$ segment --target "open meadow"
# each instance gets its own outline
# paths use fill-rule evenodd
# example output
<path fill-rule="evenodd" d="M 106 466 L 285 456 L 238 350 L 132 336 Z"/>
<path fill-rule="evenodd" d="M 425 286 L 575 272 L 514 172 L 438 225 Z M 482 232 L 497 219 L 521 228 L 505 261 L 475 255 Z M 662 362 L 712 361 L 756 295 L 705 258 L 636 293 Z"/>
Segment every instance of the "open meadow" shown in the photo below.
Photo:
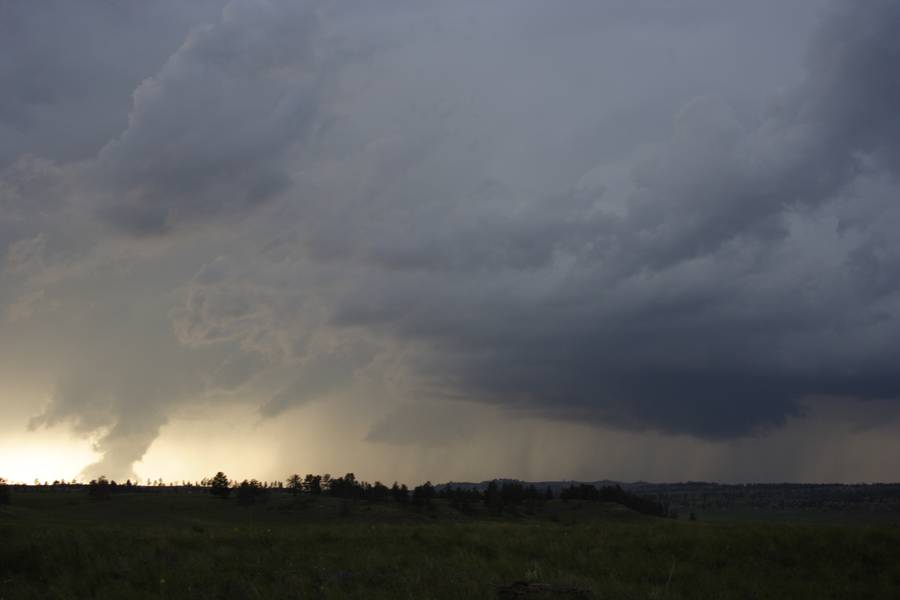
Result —
<path fill-rule="evenodd" d="M 439 498 L 422 507 L 277 492 L 261 502 L 242 507 L 234 498 L 218 499 L 203 491 L 138 491 L 96 500 L 84 492 L 19 488 L 8 506 L 0 506 L 0 600 L 36 599 L 203 598 L 253 599 L 302 598 L 647 598 L 668 599 L 811 598 L 900 598 L 900 527 L 886 520 L 882 525 L 818 525 L 787 522 L 693 521 L 644 516 L 616 504 L 552 500 L 495 515 L 480 506 L 456 507 Z"/>

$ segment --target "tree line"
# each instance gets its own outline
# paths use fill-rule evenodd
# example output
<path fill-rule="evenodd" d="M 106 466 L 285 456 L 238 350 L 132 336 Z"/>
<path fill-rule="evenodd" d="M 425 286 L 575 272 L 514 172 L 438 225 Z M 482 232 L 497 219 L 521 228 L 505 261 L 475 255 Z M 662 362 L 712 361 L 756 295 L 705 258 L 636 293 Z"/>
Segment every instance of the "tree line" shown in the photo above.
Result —
<path fill-rule="evenodd" d="M 233 481 L 222 471 L 197 483 L 184 482 L 177 486 L 166 485 L 160 480 L 150 486 L 140 486 L 128 480 L 122 485 L 103 476 L 90 481 L 87 485 L 54 481 L 54 485 L 80 489 L 86 487 L 90 498 L 103 501 L 114 494 L 141 491 L 151 488 L 206 489 L 213 496 L 224 499 L 234 496 L 240 505 L 250 505 L 266 501 L 271 492 L 313 496 L 323 495 L 353 501 L 380 502 L 391 501 L 401 505 L 422 508 L 431 507 L 435 499 L 445 500 L 454 508 L 464 513 L 474 513 L 479 505 L 490 513 L 499 515 L 505 512 L 514 512 L 521 508 L 533 509 L 558 497 L 550 487 L 539 490 L 535 485 L 506 480 L 495 480 L 488 482 L 485 488 L 455 486 L 451 484 L 436 486 L 429 481 L 411 488 L 395 481 L 390 487 L 378 481 L 371 483 L 360 480 L 352 472 L 336 478 L 328 474 L 292 474 L 283 482 L 252 479 Z M 654 498 L 629 492 L 618 485 L 596 487 L 592 484 L 580 483 L 561 488 L 558 499 L 564 502 L 574 501 L 616 503 L 640 513 L 660 517 L 678 517 L 667 503 Z M 0 479 L 0 504 L 10 504 L 9 487 L 4 479 Z"/>
<path fill-rule="evenodd" d="M 323 494 L 342 499 L 381 502 L 391 500 L 399 504 L 428 508 L 436 498 L 446 500 L 455 508 L 463 512 L 473 512 L 480 503 L 490 512 L 498 515 L 523 506 L 534 509 L 539 505 L 555 498 L 554 490 L 549 486 L 540 491 L 535 485 L 512 481 L 491 480 L 483 491 L 473 487 L 460 487 L 451 485 L 435 486 L 429 481 L 410 490 L 406 485 L 395 482 L 389 487 L 378 481 L 371 484 L 357 479 L 354 473 L 348 473 L 342 477 L 333 477 L 329 474 L 292 475 L 285 480 L 287 490 L 294 495 L 307 494 L 313 496 Z M 660 517 L 677 518 L 677 514 L 667 504 L 656 499 L 628 492 L 618 485 L 597 487 L 591 484 L 571 484 L 559 492 L 559 499 L 565 502 L 572 501 L 602 502 L 619 504 L 640 513 Z M 204 483 L 213 495 L 225 499 L 234 491 L 240 504 L 251 504 L 266 496 L 270 488 L 253 479 L 233 482 L 221 471 Z"/>

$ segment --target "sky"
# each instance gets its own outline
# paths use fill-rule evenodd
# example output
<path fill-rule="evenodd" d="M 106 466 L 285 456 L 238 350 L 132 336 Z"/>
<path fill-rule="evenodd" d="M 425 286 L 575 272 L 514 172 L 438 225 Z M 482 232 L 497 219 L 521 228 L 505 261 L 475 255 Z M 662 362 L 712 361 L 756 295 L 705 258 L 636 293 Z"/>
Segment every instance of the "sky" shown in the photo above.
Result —
<path fill-rule="evenodd" d="M 351 473 L 371 481 L 459 481 L 506 477 L 537 480 L 897 481 L 900 477 L 900 2 L 896 0 L 567 0 L 382 0 L 86 0 L 0 1 L 0 477 L 23 481 L 97 477 L 196 480 L 222 469 L 232 476 L 279 480 L 294 472 Z"/>

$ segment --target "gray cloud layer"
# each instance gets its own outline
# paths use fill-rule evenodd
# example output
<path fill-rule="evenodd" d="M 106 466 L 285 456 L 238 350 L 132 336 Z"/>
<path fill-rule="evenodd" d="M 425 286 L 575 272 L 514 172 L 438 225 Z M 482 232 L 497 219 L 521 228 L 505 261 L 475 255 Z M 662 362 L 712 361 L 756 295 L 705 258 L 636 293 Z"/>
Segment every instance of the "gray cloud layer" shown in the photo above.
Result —
<path fill-rule="evenodd" d="M 698 98 L 678 114 L 671 138 L 634 167 L 632 185 L 622 198 L 606 199 L 602 189 L 593 198 L 575 187 L 521 208 L 511 197 L 505 210 L 481 214 L 480 197 L 462 217 L 479 223 L 455 223 L 454 218 L 422 219 L 407 227 L 424 241 L 396 249 L 400 232 L 371 241 L 376 248 L 362 250 L 387 269 L 340 306 L 337 321 L 381 327 L 400 337 L 422 339 L 437 348 L 421 369 L 461 395 L 524 405 L 549 414 L 714 436 L 742 434 L 756 427 L 782 423 L 803 396 L 818 393 L 873 397 L 898 397 L 900 377 L 892 357 L 897 355 L 897 284 L 894 242 L 874 234 L 876 223 L 845 225 L 842 215 L 869 200 L 852 196 L 867 178 L 893 188 L 896 180 L 900 81 L 895 71 L 900 7 L 892 1 L 861 8 L 844 4 L 832 10 L 812 40 L 802 81 L 781 92 L 762 116 L 743 124 L 723 101 Z M 847 247 L 843 256 L 826 247 L 834 241 Z M 503 190 L 492 189 L 490 201 L 500 202 Z M 877 272 L 881 285 L 868 280 Z"/>
<path fill-rule="evenodd" d="M 890 400 L 900 397 L 900 262 L 898 188 L 900 169 L 900 3 L 801 2 L 787 15 L 780 3 L 663 2 L 572 2 L 566 9 L 541 2 L 345 3 L 236 0 L 191 6 L 88 3 L 69 24 L 36 7 L 3 5 L 19 24 L 0 72 L 11 94 L 0 106 L 0 131 L 17 131 L 0 143 L 0 249 L 6 328 L 29 338 L 17 364 L 40 364 L 41 376 L 60 381 L 37 425 L 69 422 L 85 433 L 99 433 L 104 471 L 123 471 L 140 458 L 178 407 L 196 403 L 254 402 L 268 419 L 315 400 L 364 395 L 380 414 L 368 436 L 373 443 L 409 443 L 423 411 L 440 415 L 455 398 L 500 407 L 523 416 L 722 439 L 769 431 L 802 414 L 803 398 L 818 395 Z M 110 44 L 60 58 L 31 34 L 50 28 L 64 41 L 90 30 Z M 464 418 L 443 432 L 425 426 L 420 434 L 441 440 L 467 429 Z M 116 51 L 130 41 L 121 28 L 135 27 L 133 58 Z M 71 82 L 72 72 L 99 80 L 85 89 Z M 121 90 L 133 90 L 130 111 Z"/>

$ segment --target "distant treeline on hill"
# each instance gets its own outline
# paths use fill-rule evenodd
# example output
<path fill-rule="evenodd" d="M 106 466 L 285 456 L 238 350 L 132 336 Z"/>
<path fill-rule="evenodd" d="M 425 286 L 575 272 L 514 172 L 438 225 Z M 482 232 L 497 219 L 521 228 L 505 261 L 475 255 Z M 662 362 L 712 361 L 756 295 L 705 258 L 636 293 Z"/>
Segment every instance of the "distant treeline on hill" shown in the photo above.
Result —
<path fill-rule="evenodd" d="M 290 476 L 283 487 L 280 481 L 275 488 L 295 494 L 324 494 L 343 499 L 376 502 L 391 500 L 401 504 L 427 508 L 435 498 L 447 500 L 456 508 L 464 512 L 473 510 L 476 504 L 481 503 L 489 510 L 499 514 L 523 505 L 532 505 L 554 499 L 554 493 L 550 486 L 541 491 L 534 485 L 527 485 L 521 482 L 496 480 L 489 482 L 484 490 L 443 485 L 436 487 L 429 481 L 410 490 L 406 485 L 395 482 L 389 487 L 377 481 L 373 483 L 358 480 L 352 472 L 341 477 L 307 474 L 304 478 L 297 474 Z M 662 517 L 677 517 L 666 505 L 651 498 L 630 493 L 617 486 L 604 487 L 599 489 L 589 484 L 578 484 L 562 490 L 558 497 L 564 501 L 574 500 L 617 503 L 644 514 Z M 225 498 L 235 489 L 239 501 L 252 502 L 254 498 L 262 498 L 272 488 L 254 480 L 244 480 L 239 485 L 229 481 L 223 472 L 219 472 L 211 479 L 202 481 L 201 485 L 209 487 L 212 494 Z"/>
<path fill-rule="evenodd" d="M 900 483 L 842 484 L 799 484 L 795 483 L 743 484 L 722 484 L 706 482 L 657 483 L 642 482 L 622 483 L 606 480 L 590 482 L 550 481 L 527 483 L 515 480 L 499 479 L 477 483 L 468 482 L 421 485 L 411 490 L 400 484 L 389 487 L 378 482 L 371 484 L 359 481 L 351 474 L 337 478 L 326 475 L 293 475 L 284 481 L 227 481 L 227 497 L 233 493 L 242 498 L 264 499 L 266 493 L 327 494 L 336 497 L 377 501 L 389 499 L 421 506 L 433 497 L 448 499 L 464 511 L 480 502 L 495 508 L 494 487 L 501 498 L 500 504 L 507 507 L 536 502 L 535 498 L 579 499 L 616 502 L 650 514 L 673 513 L 710 512 L 727 510 L 790 511 L 794 510 L 869 513 L 900 513 Z M 215 477 L 195 482 L 165 482 L 161 479 L 119 483 L 101 477 L 89 484 L 61 481 L 28 486 L 0 484 L 0 504 L 10 502 L 9 490 L 19 488 L 71 491 L 94 490 L 92 497 L 104 497 L 120 491 L 134 493 L 206 493 L 213 485 Z"/>
<path fill-rule="evenodd" d="M 647 496 L 643 496 L 626 491 L 621 487 L 617 485 L 598 488 L 590 484 L 579 484 L 563 489 L 560 496 L 563 500 L 570 499 L 578 499 L 613 503 L 620 504 L 640 513 L 662 517 L 677 517 L 677 513 L 667 504 Z"/>
<path fill-rule="evenodd" d="M 198 482 L 183 482 L 179 484 L 167 484 L 160 480 L 141 485 L 127 481 L 121 484 L 102 476 L 85 484 L 58 480 L 40 487 L 68 490 L 87 490 L 90 497 L 99 500 L 107 499 L 116 494 L 167 491 L 207 492 L 224 500 L 234 495 L 240 504 L 253 504 L 265 501 L 270 493 L 276 493 L 313 496 L 322 494 L 347 500 L 374 502 L 392 501 L 399 504 L 422 508 L 430 506 L 435 499 L 447 500 L 455 508 L 463 512 L 475 511 L 475 505 L 483 505 L 488 511 L 498 514 L 515 510 L 521 506 L 532 507 L 556 498 L 565 502 L 576 501 L 616 503 L 641 513 L 661 517 L 677 517 L 668 505 L 656 499 L 628 492 L 618 485 L 596 487 L 591 484 L 580 483 L 561 488 L 556 494 L 550 485 L 540 489 L 535 485 L 509 480 L 495 480 L 485 483 L 482 489 L 469 485 L 444 484 L 436 486 L 428 482 L 410 489 L 407 485 L 394 482 L 390 487 L 378 481 L 371 483 L 357 479 L 353 472 L 340 477 L 333 477 L 329 474 L 292 475 L 284 481 L 261 481 L 254 479 L 233 482 L 222 471 L 210 478 L 205 478 Z M 8 503 L 10 499 L 7 485 L 0 479 L 0 503 Z"/>

